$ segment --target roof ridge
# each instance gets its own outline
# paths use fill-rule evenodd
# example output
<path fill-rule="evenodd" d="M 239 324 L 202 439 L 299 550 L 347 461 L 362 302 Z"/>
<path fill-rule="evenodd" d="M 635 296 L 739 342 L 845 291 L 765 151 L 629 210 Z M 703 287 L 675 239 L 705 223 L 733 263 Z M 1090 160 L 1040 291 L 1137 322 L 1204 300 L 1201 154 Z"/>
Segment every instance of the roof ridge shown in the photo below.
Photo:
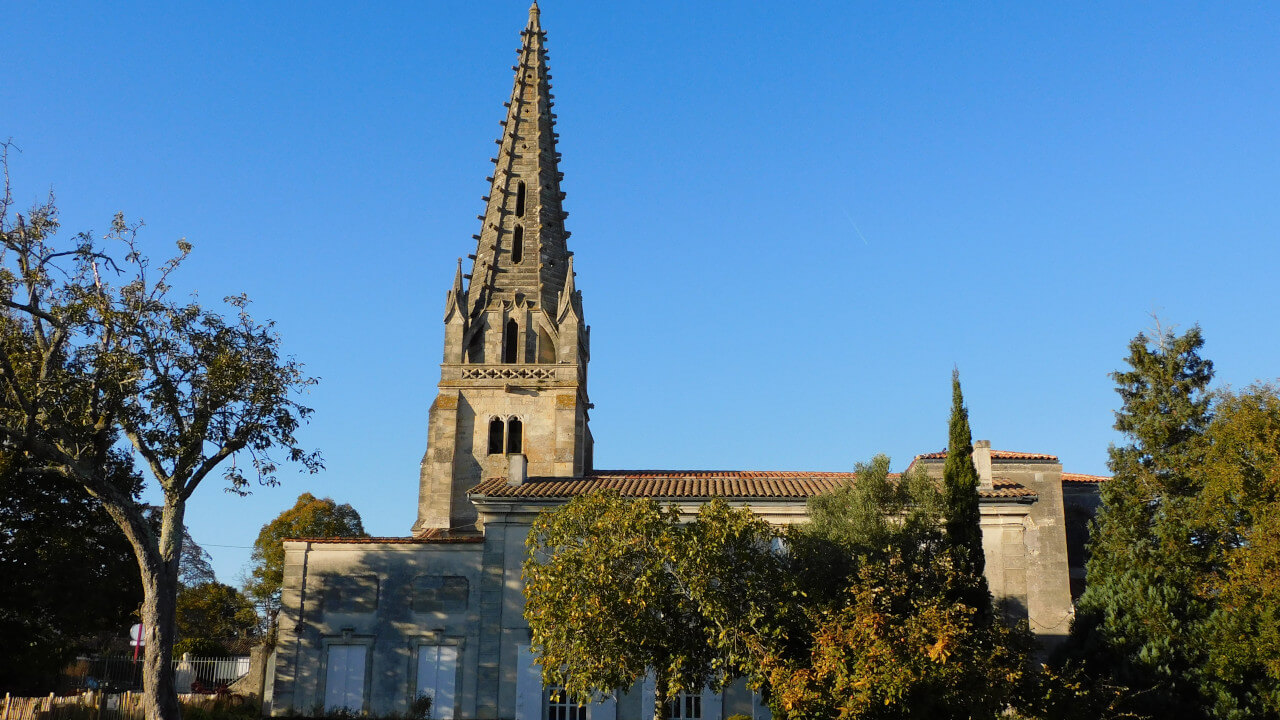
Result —
<path fill-rule="evenodd" d="M 472 497 L 555 500 L 566 499 L 600 489 L 612 489 L 627 497 L 703 500 L 718 497 L 752 500 L 804 500 L 810 497 L 832 491 L 844 484 L 850 475 L 802 475 L 782 477 L 747 476 L 743 477 L 619 476 L 552 477 L 532 478 L 518 485 L 509 484 L 506 478 L 490 478 L 474 486 L 468 494 Z M 1012 481 L 1002 481 L 998 487 L 979 493 L 984 499 L 1016 499 L 1020 501 L 1034 500 L 1036 493 L 1028 487 Z"/>

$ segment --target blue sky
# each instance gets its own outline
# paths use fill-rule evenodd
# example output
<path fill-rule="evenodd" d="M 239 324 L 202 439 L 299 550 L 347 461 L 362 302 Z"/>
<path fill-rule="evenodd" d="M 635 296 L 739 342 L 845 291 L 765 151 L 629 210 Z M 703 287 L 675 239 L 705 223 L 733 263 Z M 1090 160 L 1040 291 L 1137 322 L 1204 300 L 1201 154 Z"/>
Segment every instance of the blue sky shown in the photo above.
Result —
<path fill-rule="evenodd" d="M 945 444 L 951 367 L 960 367 L 975 434 L 997 448 L 1058 453 L 1069 471 L 1103 473 L 1117 399 L 1108 376 L 1154 311 L 1166 324 L 1201 324 L 1222 385 L 1280 376 L 1280 242 L 1280 7 L 1273 4 L 1079 3 L 602 3 L 547 0 L 541 8 L 551 50 L 571 240 L 592 338 L 592 421 L 598 467 L 845 470 L 881 451 L 898 467 Z M 14 3 L 6 11 L 0 130 L 23 150 L 10 163 L 18 198 L 25 204 L 55 190 L 66 230 L 105 230 L 114 211 L 146 220 L 145 242 L 160 257 L 182 236 L 196 245 L 179 281 L 207 301 L 246 291 L 258 317 L 276 320 L 286 347 L 323 381 L 308 399 L 317 412 L 302 439 L 323 452 L 329 469 L 237 499 L 211 481 L 197 492 L 187 520 L 224 581 L 236 581 L 258 529 L 306 490 L 355 505 L 372 534 L 405 535 L 414 519 L 418 468 L 440 359 L 444 295 L 459 257 L 471 252 L 526 5 L 520 2 L 254 5 Z"/>

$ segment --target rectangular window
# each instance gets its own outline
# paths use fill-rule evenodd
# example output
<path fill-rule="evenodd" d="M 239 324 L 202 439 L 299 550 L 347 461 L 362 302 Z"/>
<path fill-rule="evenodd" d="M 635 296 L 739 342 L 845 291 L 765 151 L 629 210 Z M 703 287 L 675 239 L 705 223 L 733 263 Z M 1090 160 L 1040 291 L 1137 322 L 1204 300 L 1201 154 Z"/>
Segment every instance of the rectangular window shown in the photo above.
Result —
<path fill-rule="evenodd" d="M 587 720 L 587 707 L 579 705 L 569 699 L 568 695 L 562 687 L 552 687 L 547 689 L 547 707 L 546 720 Z"/>
<path fill-rule="evenodd" d="M 426 695 L 431 697 L 430 716 L 434 720 L 452 720 L 454 714 L 458 651 L 457 646 L 446 646 L 426 645 L 419 648 L 418 657 L 417 692 L 419 697 Z"/>
<path fill-rule="evenodd" d="M 328 712 L 345 709 L 357 713 L 363 712 L 365 688 L 365 666 L 368 648 L 364 645 L 335 644 L 328 646 L 327 659 L 324 709 Z"/>
<path fill-rule="evenodd" d="M 675 697 L 670 699 L 668 703 L 668 717 L 672 720 L 698 720 L 702 717 L 701 694 L 680 693 Z"/>

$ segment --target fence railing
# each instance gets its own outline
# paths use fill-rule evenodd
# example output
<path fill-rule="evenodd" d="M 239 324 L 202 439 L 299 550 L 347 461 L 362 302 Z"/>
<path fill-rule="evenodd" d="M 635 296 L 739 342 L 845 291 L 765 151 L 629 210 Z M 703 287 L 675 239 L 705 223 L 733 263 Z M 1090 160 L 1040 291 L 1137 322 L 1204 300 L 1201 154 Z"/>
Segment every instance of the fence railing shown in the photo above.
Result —
<path fill-rule="evenodd" d="M 64 694 L 95 690 L 109 692 L 136 691 L 142 688 L 142 659 L 135 661 L 129 656 L 80 657 L 64 671 L 57 688 L 58 692 Z M 180 692 L 213 692 L 221 686 L 228 685 L 250 672 L 250 657 L 238 657 L 206 658 L 185 656 L 174 660 L 175 686 Z"/>
<path fill-rule="evenodd" d="M 50 695 L 45 697 L 22 698 L 5 695 L 0 713 L 0 720 L 145 720 L 141 693 L 129 692 L 115 694 L 99 692 L 88 692 L 79 695 L 67 696 Z M 209 711 L 220 705 L 233 704 L 247 702 L 239 698 L 221 698 L 213 695 L 193 694 L 179 694 L 179 700 L 185 711 L 195 707 Z"/>

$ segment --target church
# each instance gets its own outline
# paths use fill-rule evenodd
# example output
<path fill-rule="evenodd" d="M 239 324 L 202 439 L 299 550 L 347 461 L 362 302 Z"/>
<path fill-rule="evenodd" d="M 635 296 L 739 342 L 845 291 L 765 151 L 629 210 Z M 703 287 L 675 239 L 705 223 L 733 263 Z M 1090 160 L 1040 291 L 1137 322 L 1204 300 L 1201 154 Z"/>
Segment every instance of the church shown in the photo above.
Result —
<path fill-rule="evenodd" d="M 521 571 L 527 532 L 536 515 L 592 490 L 610 488 L 627 497 L 651 497 L 693 515 L 702 503 L 719 496 L 778 525 L 805 521 L 807 499 L 853 480 L 850 472 L 600 470 L 594 467 L 588 387 L 590 334 L 568 244 L 545 34 L 536 2 L 530 9 L 492 175 L 468 275 L 460 264 L 446 298 L 440 383 L 430 410 L 426 453 L 421 462 L 417 520 L 407 537 L 287 540 L 283 594 L 271 687 L 272 715 L 309 714 L 340 708 L 376 715 L 407 714 L 415 697 L 431 696 L 433 719 L 642 720 L 651 714 L 653 686 L 645 682 L 581 709 L 543 688 L 523 614 Z M 1047 649 L 1066 636 L 1083 577 L 1084 529 L 1104 477 L 1066 473 L 1052 454 L 993 450 L 988 442 L 975 442 L 986 572 L 993 595 L 1022 615 Z M 673 704 L 673 716 L 683 720 L 721 720 L 737 714 L 766 719 L 770 711 L 740 682 L 719 693 L 704 691 Z M 940 478 L 945 453 L 928 453 L 912 461 Z"/>

